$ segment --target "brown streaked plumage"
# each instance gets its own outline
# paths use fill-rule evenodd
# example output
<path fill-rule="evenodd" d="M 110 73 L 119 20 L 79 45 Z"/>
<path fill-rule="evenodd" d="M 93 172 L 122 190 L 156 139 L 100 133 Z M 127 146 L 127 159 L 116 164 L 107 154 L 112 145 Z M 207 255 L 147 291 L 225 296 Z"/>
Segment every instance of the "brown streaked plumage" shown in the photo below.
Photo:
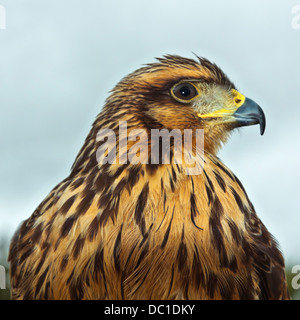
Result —
<path fill-rule="evenodd" d="M 69 176 L 55 187 L 30 217 L 19 228 L 12 239 L 9 255 L 12 299 L 289 299 L 285 277 L 283 258 L 274 239 L 258 217 L 240 181 L 216 156 L 221 144 L 226 142 L 231 130 L 240 126 L 260 123 L 262 134 L 265 124 L 263 112 L 254 102 L 237 92 L 233 84 L 217 66 L 202 58 L 197 61 L 177 56 L 165 56 L 125 77 L 113 90 L 102 111 L 97 117 L 87 138 L 75 161 Z M 145 129 L 148 136 L 148 148 L 150 152 L 150 129 L 204 129 L 204 154 L 203 173 L 196 175 L 186 175 L 185 164 L 150 164 L 115 163 L 99 164 L 96 157 L 97 150 L 104 142 L 96 137 L 100 129 L 106 128 L 115 130 L 119 142 L 118 121 L 127 121 L 128 132 L 134 129 Z M 128 149 L 135 144 L 128 142 Z"/>

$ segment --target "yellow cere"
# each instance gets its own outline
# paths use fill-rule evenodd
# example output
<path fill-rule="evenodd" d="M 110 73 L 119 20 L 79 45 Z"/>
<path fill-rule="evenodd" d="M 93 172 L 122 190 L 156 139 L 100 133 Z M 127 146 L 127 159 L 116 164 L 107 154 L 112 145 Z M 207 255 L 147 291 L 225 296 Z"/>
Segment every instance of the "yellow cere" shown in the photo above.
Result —
<path fill-rule="evenodd" d="M 236 90 L 234 89 L 232 89 L 232 92 L 234 96 L 234 102 L 237 107 L 239 107 L 244 104 L 246 98 L 245 97 L 245 96 Z"/>

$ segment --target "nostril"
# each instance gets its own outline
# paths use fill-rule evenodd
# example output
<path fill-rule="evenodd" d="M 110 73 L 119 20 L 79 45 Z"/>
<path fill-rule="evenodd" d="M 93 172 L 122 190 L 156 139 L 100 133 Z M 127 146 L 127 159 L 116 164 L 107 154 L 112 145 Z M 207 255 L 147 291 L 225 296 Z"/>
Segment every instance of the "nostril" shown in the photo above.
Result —
<path fill-rule="evenodd" d="M 241 102 L 242 100 L 238 98 L 234 98 L 236 99 L 234 100 L 236 104 L 242 103 Z"/>

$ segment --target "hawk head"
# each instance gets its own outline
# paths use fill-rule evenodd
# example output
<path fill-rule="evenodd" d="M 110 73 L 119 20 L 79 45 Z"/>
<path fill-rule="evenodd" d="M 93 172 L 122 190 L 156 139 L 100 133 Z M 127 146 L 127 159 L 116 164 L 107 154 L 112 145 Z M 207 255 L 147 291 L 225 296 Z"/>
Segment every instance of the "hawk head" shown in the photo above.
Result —
<path fill-rule="evenodd" d="M 205 152 L 216 154 L 222 143 L 226 142 L 231 130 L 238 127 L 256 124 L 260 124 L 260 131 L 263 135 L 265 128 L 265 116 L 258 104 L 237 91 L 234 85 L 219 67 L 206 59 L 197 57 L 199 61 L 172 55 L 168 55 L 161 58 L 156 62 L 145 66 L 128 75 L 113 89 L 104 109 L 106 113 L 116 120 L 126 118 L 147 128 L 168 129 L 203 129 L 205 138 Z"/>

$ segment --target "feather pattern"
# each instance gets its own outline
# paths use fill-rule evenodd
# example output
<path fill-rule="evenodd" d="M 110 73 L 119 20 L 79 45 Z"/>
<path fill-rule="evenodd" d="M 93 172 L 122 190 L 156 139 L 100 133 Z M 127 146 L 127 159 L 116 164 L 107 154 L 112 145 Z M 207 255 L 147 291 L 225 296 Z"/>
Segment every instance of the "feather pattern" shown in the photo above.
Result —
<path fill-rule="evenodd" d="M 217 86 L 230 90 L 235 87 L 221 70 L 203 57 L 199 61 L 168 55 L 149 65 L 145 66 L 124 78 L 112 91 L 102 111 L 95 120 L 90 132 L 73 165 L 70 175 L 55 187 L 27 220 L 22 223 L 12 239 L 9 257 L 12 294 L 12 299 L 288 299 L 283 258 L 274 239 L 257 216 L 255 210 L 238 178 L 223 164 L 216 154 L 221 144 L 226 141 L 227 128 L 209 127 L 206 132 L 203 171 L 200 175 L 185 175 L 185 164 L 117 163 L 99 165 L 96 156 L 97 149 L 105 142 L 97 140 L 97 134 L 102 127 L 117 131 L 117 142 L 120 144 L 119 121 L 127 121 L 127 130 L 144 129 L 149 135 L 151 129 L 198 128 L 199 122 L 187 106 L 181 106 L 170 98 L 168 91 L 174 84 L 184 79 L 196 79 L 209 86 Z M 151 140 L 149 136 L 147 147 L 150 151 Z M 134 144 L 129 143 L 125 152 Z M 122 155 L 119 149 L 117 156 Z"/>

